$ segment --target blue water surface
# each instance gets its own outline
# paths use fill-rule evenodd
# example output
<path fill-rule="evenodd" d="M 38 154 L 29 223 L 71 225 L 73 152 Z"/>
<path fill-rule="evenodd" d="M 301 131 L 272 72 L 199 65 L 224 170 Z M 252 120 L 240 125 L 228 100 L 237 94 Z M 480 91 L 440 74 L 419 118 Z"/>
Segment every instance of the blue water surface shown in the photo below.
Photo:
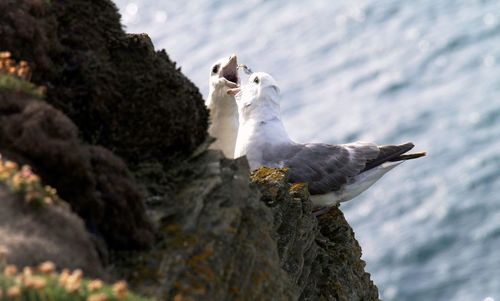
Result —
<path fill-rule="evenodd" d="M 405 163 L 387 175 L 368 191 L 354 200 L 341 206 L 363 249 L 363 257 L 383 300 L 500 300 L 500 0 L 386 0 L 382 1 L 342 0 L 291 1 L 275 0 L 231 1 L 227 0 L 189 1 L 117 0 L 124 24 L 129 32 L 148 32 L 158 49 L 164 48 L 183 71 L 207 96 L 210 65 L 218 58 L 237 52 L 240 61 L 259 71 L 270 72 L 281 85 L 283 118 L 291 136 L 299 142 L 315 142 L 342 143 L 359 140 L 388 144 L 414 141 L 417 150 L 428 150 L 428 158 Z"/>

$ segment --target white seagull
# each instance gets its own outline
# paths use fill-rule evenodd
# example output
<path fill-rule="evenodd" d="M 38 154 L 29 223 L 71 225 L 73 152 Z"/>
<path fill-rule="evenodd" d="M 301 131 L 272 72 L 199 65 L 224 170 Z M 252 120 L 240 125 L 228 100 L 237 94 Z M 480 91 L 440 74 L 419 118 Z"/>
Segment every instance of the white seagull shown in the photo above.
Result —
<path fill-rule="evenodd" d="M 229 89 L 228 94 L 235 95 L 239 113 L 239 129 L 235 152 L 235 158 L 246 155 L 250 166 L 252 170 L 265 166 L 275 168 L 287 167 L 289 171 L 289 182 L 294 183 L 302 182 L 308 184 L 311 199 L 315 207 L 330 207 L 349 200 L 357 196 L 371 186 L 386 173 L 406 160 L 422 157 L 425 153 L 404 154 L 415 146 L 411 143 L 395 145 L 378 146 L 374 143 L 360 142 L 339 145 L 316 143 L 298 144 L 290 139 L 281 120 L 280 111 L 280 90 L 275 80 L 268 73 L 258 72 L 250 75 L 248 83 L 240 88 Z"/>
<path fill-rule="evenodd" d="M 238 114 L 237 107 L 234 96 L 227 94 L 228 89 L 238 87 L 239 81 L 237 70 L 237 58 L 234 54 L 227 58 L 223 58 L 219 60 L 211 67 L 209 81 L 209 95 L 207 103 L 210 113 L 210 118 L 209 135 L 217 139 L 210 147 L 212 149 L 219 149 L 223 151 L 224 155 L 228 158 L 233 158 L 238 129 Z"/>

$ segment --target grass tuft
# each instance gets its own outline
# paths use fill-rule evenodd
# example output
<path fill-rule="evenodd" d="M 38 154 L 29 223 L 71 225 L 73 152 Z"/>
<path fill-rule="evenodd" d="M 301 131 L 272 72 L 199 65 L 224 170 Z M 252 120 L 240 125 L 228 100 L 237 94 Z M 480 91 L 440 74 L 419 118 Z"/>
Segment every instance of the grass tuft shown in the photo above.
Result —
<path fill-rule="evenodd" d="M 106 284 L 102 281 L 97 279 L 85 279 L 81 270 L 76 270 L 72 271 L 65 269 L 58 274 L 55 270 L 55 265 L 51 262 L 44 262 L 36 268 L 26 267 L 20 272 L 14 265 L 7 265 L 0 275 L 0 300 L 10 300 L 29 301 L 33 300 L 60 301 L 66 300 L 71 301 L 75 300 L 82 301 L 151 301 L 151 299 L 144 298 L 131 293 L 128 289 L 127 285 L 123 280 L 111 285 Z"/>
<path fill-rule="evenodd" d="M 22 92 L 33 97 L 41 99 L 44 97 L 45 91 L 45 87 L 38 87 L 30 82 L 31 76 L 31 70 L 29 64 L 25 61 L 21 61 L 18 63 L 11 57 L 11 52 L 0 52 L 0 91 L 9 91 Z"/>
<path fill-rule="evenodd" d="M 60 198 L 58 197 L 56 189 L 49 186 L 43 186 L 40 177 L 33 173 L 31 167 L 26 165 L 19 167 L 17 163 L 11 161 L 0 159 L 0 185 L 4 185 L 9 191 L 24 198 L 27 203 L 37 206 L 50 205 L 60 202 Z"/>

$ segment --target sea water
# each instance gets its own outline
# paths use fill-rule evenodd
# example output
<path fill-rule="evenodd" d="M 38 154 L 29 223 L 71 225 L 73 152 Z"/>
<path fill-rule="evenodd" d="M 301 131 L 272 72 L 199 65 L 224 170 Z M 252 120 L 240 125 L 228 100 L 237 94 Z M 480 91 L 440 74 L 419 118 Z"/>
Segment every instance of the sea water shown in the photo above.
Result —
<path fill-rule="evenodd" d="M 271 1 L 117 0 L 123 22 L 129 32 L 150 34 L 157 49 L 163 48 L 207 97 L 210 66 L 217 59 L 237 52 L 240 63 L 245 63 L 255 71 L 265 71 L 273 75 L 281 86 L 283 118 L 290 135 L 298 142 L 344 143 L 359 140 L 388 144 L 414 141 L 417 151 L 428 150 L 427 158 L 407 162 L 392 171 L 361 196 L 341 206 L 363 249 L 363 257 L 383 300 L 500 300 L 500 0 L 400 0 L 366 1 L 361 0 Z"/>

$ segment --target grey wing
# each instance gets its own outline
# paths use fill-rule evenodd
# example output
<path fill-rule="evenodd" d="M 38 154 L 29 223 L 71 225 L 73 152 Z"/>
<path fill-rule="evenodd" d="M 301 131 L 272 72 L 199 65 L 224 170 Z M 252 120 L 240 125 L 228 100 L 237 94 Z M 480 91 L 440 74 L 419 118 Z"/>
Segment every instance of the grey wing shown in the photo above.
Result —
<path fill-rule="evenodd" d="M 292 183 L 299 182 L 303 182 L 308 183 L 310 194 L 322 194 L 341 189 L 344 184 L 346 184 L 349 178 L 357 175 L 364 170 L 367 161 L 375 159 L 379 153 L 379 149 L 377 145 L 371 143 L 357 142 L 356 143 L 340 145 L 316 144 L 297 144 L 285 146 L 274 150 L 275 158 L 280 157 L 283 165 L 289 168 L 290 172 L 289 176 Z"/>

